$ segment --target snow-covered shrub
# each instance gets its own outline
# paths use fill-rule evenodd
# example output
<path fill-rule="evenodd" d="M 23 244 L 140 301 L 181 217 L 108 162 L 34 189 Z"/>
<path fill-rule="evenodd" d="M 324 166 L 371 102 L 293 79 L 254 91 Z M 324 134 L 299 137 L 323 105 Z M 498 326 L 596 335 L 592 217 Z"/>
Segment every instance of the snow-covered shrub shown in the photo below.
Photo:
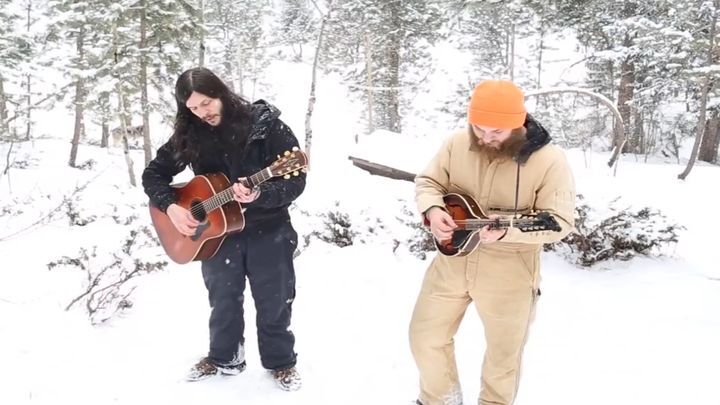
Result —
<path fill-rule="evenodd" d="M 561 242 L 545 245 L 545 251 L 555 251 L 571 262 L 584 267 L 589 267 L 599 262 L 613 259 L 627 261 L 639 255 L 650 256 L 654 255 L 659 256 L 663 255 L 662 247 L 678 241 L 678 231 L 685 228 L 677 224 L 672 223 L 660 212 L 647 207 L 636 210 L 618 209 L 610 206 L 611 215 L 600 219 L 591 206 L 583 203 L 576 207 L 575 225 L 577 231 L 567 236 Z M 578 200 L 584 199 L 580 194 Z"/>
<path fill-rule="evenodd" d="M 427 259 L 427 254 L 436 250 L 433 237 L 426 226 L 422 223 L 422 218 L 406 205 L 402 209 L 402 216 L 398 216 L 397 220 L 404 225 L 408 232 L 404 233 L 401 238 L 396 238 L 393 251 L 396 251 L 401 245 L 406 246 L 407 250 L 416 257 L 423 260 Z"/>
<path fill-rule="evenodd" d="M 325 242 L 334 244 L 340 247 L 344 247 L 353 245 L 354 239 L 357 235 L 357 232 L 352 229 L 352 223 L 348 214 L 339 210 L 333 210 L 322 214 L 324 228 L 314 232 L 314 235 Z"/>
<path fill-rule="evenodd" d="M 75 168 L 82 170 L 94 170 L 97 166 L 97 161 L 96 161 L 92 159 L 89 159 L 75 166 Z"/>
<path fill-rule="evenodd" d="M 77 198 L 67 198 L 64 200 L 65 212 L 69 220 L 69 224 L 72 226 L 85 226 L 97 219 L 96 215 L 88 215 L 88 211 L 82 209 L 78 207 L 79 203 Z"/>
<path fill-rule="evenodd" d="M 75 256 L 64 256 L 47 264 L 50 271 L 59 268 L 72 268 L 80 270 L 85 274 L 85 282 L 80 291 L 68 304 L 64 310 L 69 310 L 77 305 L 83 305 L 92 324 L 100 324 L 111 318 L 116 314 L 133 306 L 130 297 L 136 286 L 130 280 L 152 272 L 164 269 L 168 263 L 162 260 L 143 260 L 140 251 L 145 248 L 158 246 L 150 230 L 145 224 L 131 230 L 121 242 L 119 250 L 107 250 L 112 247 L 105 244 L 101 246 L 96 245 L 89 249 L 81 248 Z"/>
<path fill-rule="evenodd" d="M 33 166 L 37 166 L 28 160 L 14 160 L 10 165 L 11 168 L 18 169 L 26 169 Z"/>
<path fill-rule="evenodd" d="M 308 210 L 299 210 L 301 215 L 299 216 L 295 213 L 291 214 L 298 230 L 300 242 L 300 250 L 304 250 L 311 242 L 313 238 L 341 247 L 352 246 L 358 233 L 353 227 L 353 223 L 350 218 L 350 214 L 340 209 L 339 202 L 335 201 L 331 207 L 315 208 L 312 212 Z M 290 211 L 296 211 L 294 204 Z"/>

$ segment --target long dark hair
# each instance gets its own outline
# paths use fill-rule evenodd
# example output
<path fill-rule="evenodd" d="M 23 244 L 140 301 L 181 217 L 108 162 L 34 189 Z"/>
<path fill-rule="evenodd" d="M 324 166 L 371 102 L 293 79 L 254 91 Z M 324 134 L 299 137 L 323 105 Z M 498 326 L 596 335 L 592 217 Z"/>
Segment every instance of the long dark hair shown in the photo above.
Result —
<path fill-rule="evenodd" d="M 223 81 L 210 70 L 202 67 L 196 67 L 185 71 L 178 78 L 175 88 L 175 96 L 177 104 L 177 112 L 174 125 L 174 132 L 171 138 L 175 149 L 183 160 L 189 163 L 197 163 L 201 139 L 197 130 L 208 126 L 187 108 L 186 103 L 188 99 L 194 91 L 212 98 L 219 98 L 222 103 L 222 115 L 220 128 L 231 128 L 233 140 L 243 145 L 248 135 L 251 119 L 251 106 L 249 102 L 231 91 Z"/>

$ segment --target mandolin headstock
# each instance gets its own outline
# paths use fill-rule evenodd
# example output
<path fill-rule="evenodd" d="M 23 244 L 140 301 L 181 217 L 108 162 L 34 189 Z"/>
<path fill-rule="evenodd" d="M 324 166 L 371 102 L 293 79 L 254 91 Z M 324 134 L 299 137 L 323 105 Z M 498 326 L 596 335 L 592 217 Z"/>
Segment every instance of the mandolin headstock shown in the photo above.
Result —
<path fill-rule="evenodd" d="M 561 227 L 555 218 L 549 212 L 540 212 L 536 214 L 526 215 L 514 221 L 513 226 L 523 232 L 548 231 L 552 231 L 557 232 L 561 231 Z"/>

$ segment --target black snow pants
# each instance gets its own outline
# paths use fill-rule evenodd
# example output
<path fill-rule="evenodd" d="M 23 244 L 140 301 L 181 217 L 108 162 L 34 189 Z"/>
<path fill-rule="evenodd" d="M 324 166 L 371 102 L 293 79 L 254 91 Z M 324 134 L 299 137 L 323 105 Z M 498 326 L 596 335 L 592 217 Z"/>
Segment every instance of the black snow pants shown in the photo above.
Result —
<path fill-rule="evenodd" d="M 297 234 L 289 220 L 269 225 L 265 224 L 254 229 L 246 229 L 239 233 L 228 236 L 216 254 L 201 264 L 204 281 L 208 291 L 211 310 L 209 322 L 210 342 L 208 358 L 218 364 L 229 364 L 238 360 L 238 348 L 244 344 L 243 294 L 248 279 L 257 314 L 256 321 L 260 359 L 264 368 L 273 370 L 286 368 L 296 365 L 296 354 L 294 350 L 295 337 L 290 330 L 292 306 L 295 295 L 295 276 L 293 262 L 293 254 L 297 245 Z"/>

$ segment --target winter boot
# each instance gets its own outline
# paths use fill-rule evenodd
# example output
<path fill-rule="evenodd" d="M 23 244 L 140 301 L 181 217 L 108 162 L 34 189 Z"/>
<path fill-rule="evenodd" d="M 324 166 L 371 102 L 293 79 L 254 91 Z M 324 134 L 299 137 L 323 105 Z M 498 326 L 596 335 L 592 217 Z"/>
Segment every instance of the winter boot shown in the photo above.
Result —
<path fill-rule="evenodd" d="M 287 391 L 294 391 L 300 388 L 302 383 L 300 375 L 297 371 L 295 367 L 291 367 L 286 369 L 274 370 L 271 371 L 273 378 L 280 388 Z"/>
<path fill-rule="evenodd" d="M 214 362 L 207 357 L 205 357 L 192 367 L 186 376 L 186 381 L 199 381 L 217 375 L 237 375 L 246 369 L 246 362 L 237 360 L 227 364 L 218 364 Z"/>

